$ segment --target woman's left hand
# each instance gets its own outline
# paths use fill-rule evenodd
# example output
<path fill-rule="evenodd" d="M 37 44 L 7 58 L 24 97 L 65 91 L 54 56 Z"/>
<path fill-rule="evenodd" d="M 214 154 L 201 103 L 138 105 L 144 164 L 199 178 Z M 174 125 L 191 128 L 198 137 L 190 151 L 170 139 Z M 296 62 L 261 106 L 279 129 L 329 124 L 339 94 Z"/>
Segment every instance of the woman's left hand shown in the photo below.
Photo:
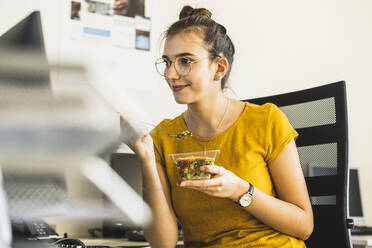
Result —
<path fill-rule="evenodd" d="M 200 170 L 214 175 L 211 179 L 201 180 L 188 180 L 180 182 L 178 186 L 187 188 L 194 189 L 212 196 L 223 198 L 228 198 L 234 201 L 237 201 L 239 197 L 247 191 L 249 187 L 249 183 L 237 176 L 232 172 L 220 166 L 214 165 L 207 165 L 200 167 Z"/>

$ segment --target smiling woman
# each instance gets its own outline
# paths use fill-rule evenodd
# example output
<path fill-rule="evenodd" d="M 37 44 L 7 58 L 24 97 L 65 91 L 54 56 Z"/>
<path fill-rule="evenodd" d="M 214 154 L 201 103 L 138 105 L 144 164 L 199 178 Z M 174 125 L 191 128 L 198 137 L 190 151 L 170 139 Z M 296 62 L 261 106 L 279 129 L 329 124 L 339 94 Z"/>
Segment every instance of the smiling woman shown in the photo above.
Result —
<path fill-rule="evenodd" d="M 163 54 L 155 63 L 157 71 L 164 77 L 177 103 L 187 105 L 187 110 L 173 119 L 165 119 L 150 133 L 131 141 L 129 145 L 137 154 L 142 162 L 144 198 L 152 209 L 154 217 L 152 222 L 144 227 L 146 237 L 152 247 L 174 247 L 177 241 L 177 219 L 181 223 L 186 247 L 305 247 L 303 240 L 308 238 L 313 228 L 313 215 L 294 140 L 299 136 L 282 112 L 273 104 L 265 104 L 261 106 L 227 98 L 222 91 L 226 88 L 228 78 L 234 58 L 235 48 L 225 28 L 211 19 L 211 12 L 204 8 L 196 9 L 185 5 L 180 14 L 180 19 L 166 30 Z M 206 163 L 194 164 L 195 158 L 188 155 L 200 152 L 205 155 L 210 150 L 219 150 L 219 156 L 214 160 L 214 164 Z M 180 174 L 179 159 L 175 162 L 170 159 L 170 155 L 188 154 L 187 160 Z M 184 139 L 175 138 L 169 135 L 186 132 L 193 134 Z M 207 177 L 192 176 L 196 169 L 200 175 L 212 175 Z"/>

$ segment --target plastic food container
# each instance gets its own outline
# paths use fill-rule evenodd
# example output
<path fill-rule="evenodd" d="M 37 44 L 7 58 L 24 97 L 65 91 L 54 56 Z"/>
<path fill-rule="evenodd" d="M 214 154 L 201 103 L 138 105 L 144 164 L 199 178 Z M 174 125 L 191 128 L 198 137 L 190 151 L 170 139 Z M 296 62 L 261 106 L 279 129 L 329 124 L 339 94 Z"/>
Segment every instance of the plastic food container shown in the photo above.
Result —
<path fill-rule="evenodd" d="M 204 165 L 209 165 L 214 164 L 215 159 L 219 155 L 220 151 L 218 150 L 208 150 L 206 151 L 196 152 L 184 153 L 170 154 L 169 157 L 176 165 L 177 169 L 181 176 L 182 180 L 190 180 L 207 179 L 211 178 L 211 174 L 203 171 L 200 171 L 200 167 Z"/>

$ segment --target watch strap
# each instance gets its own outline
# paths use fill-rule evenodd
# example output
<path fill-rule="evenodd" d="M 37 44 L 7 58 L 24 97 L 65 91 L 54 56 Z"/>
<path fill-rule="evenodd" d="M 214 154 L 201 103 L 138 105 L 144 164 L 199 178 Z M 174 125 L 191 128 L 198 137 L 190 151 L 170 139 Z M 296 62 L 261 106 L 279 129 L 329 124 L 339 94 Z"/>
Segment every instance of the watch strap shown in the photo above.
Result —
<path fill-rule="evenodd" d="M 254 186 L 250 183 L 249 182 L 250 188 L 249 186 L 248 195 L 249 193 L 252 197 L 253 196 L 254 190 Z"/>

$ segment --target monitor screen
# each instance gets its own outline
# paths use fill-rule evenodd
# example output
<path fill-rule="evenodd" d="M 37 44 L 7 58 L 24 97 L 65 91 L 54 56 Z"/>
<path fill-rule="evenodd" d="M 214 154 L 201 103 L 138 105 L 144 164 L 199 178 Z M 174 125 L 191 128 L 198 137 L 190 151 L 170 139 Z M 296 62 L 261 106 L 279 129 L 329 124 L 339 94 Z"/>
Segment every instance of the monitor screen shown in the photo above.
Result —
<path fill-rule="evenodd" d="M 125 153 L 112 153 L 110 159 L 110 165 L 115 172 L 139 195 L 142 197 L 142 174 L 140 162 L 138 158 L 135 154 Z M 121 215 L 120 217 L 114 218 L 106 218 L 103 222 L 103 235 L 106 237 L 122 237 L 125 235 L 125 231 L 132 230 L 140 230 L 143 226 L 136 225 L 132 222 L 125 216 Z M 107 204 L 109 200 L 106 198 L 104 200 Z"/>
<path fill-rule="evenodd" d="M 30 14 L 11 28 L 1 36 L 0 43 L 2 46 L 6 46 L 15 48 L 20 49 L 30 49 L 40 51 L 44 51 L 44 43 L 41 23 L 40 12 L 36 11 Z"/>
<path fill-rule="evenodd" d="M 357 169 L 350 169 L 349 178 L 349 213 L 351 217 L 363 217 L 362 205 L 359 182 L 358 171 Z"/>
<path fill-rule="evenodd" d="M 354 219 L 354 223 L 358 225 L 364 223 L 364 218 L 362 208 L 362 202 L 359 182 L 358 169 L 353 168 L 349 170 L 349 216 Z M 328 166 L 317 164 L 309 164 L 309 176 L 315 176 L 336 175 L 337 173 L 337 168 L 335 167 Z M 312 202 L 315 198 L 316 204 L 335 204 L 335 196 L 324 196 L 322 197 L 312 197 Z"/>
<path fill-rule="evenodd" d="M 124 181 L 128 183 L 136 193 L 142 196 L 142 172 L 141 167 L 140 160 L 135 154 L 127 153 L 112 153 L 110 159 L 110 165 L 114 171 L 120 175 Z"/>
<path fill-rule="evenodd" d="M 34 11 L 16 24 L 3 34 L 0 37 L 0 50 L 2 55 L 0 59 L 0 64 L 2 68 L 0 71 L 0 87 L 5 85 L 11 87 L 15 86 L 20 87 L 39 87 L 50 88 L 50 78 L 47 58 L 45 50 L 43 34 L 40 13 L 39 11 Z"/>

